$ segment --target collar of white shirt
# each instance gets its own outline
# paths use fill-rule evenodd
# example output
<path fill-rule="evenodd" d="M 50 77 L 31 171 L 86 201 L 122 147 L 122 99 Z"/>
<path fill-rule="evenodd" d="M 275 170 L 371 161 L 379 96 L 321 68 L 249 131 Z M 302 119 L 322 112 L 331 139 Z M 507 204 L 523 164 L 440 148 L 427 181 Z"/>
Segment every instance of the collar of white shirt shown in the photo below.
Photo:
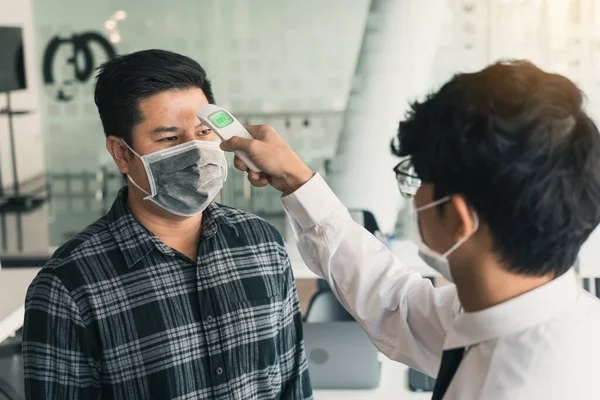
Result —
<path fill-rule="evenodd" d="M 456 317 L 444 343 L 444 349 L 450 349 L 460 347 L 468 347 L 485 341 L 520 332 L 541 324 L 564 312 L 575 303 L 580 292 L 578 287 L 574 270 L 572 268 L 561 276 L 538 288 L 505 302 L 481 311 L 470 313 L 461 313 Z"/>

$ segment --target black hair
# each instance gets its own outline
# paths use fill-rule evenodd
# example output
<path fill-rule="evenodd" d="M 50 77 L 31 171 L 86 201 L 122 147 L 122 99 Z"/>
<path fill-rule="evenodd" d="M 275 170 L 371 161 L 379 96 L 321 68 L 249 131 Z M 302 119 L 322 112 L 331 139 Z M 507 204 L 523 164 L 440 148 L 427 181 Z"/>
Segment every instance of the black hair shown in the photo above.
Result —
<path fill-rule="evenodd" d="M 459 74 L 422 102 L 414 102 L 400 126 L 393 150 L 397 156 L 410 156 L 416 172 L 424 182 L 433 184 L 436 198 L 460 193 L 490 230 L 496 251 L 511 271 L 525 275 L 540 276 L 553 272 L 558 277 L 575 263 L 580 248 L 600 221 L 600 134 L 595 124 L 583 109 L 584 97 L 576 85 L 564 76 L 544 72 L 528 61 L 500 61 L 479 72 Z"/>
<path fill-rule="evenodd" d="M 120 56 L 108 61 L 101 66 L 97 75 L 94 99 L 97 106 L 106 137 L 113 135 L 123 139 L 131 146 L 131 137 L 133 128 L 141 121 L 142 117 L 139 107 L 140 101 L 159 93 L 171 90 L 184 90 L 194 88 L 201 88 L 210 103 L 215 104 L 211 84 L 207 77 L 204 69 L 197 62 L 186 56 L 169 51 L 152 49 Z"/>

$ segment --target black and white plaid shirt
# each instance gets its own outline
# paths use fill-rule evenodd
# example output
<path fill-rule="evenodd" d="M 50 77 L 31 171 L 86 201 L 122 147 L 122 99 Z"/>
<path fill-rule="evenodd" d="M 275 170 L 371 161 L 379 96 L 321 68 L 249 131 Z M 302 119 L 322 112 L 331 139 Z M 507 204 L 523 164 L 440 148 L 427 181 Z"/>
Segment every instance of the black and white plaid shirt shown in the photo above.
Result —
<path fill-rule="evenodd" d="M 32 400 L 53 399 L 272 399 L 305 399 L 313 397 L 303 343 L 302 321 L 291 266 L 280 234 L 271 226 L 257 217 L 234 209 L 211 204 L 204 213 L 202 234 L 196 263 L 165 245 L 133 218 L 126 206 L 127 189 L 123 189 L 108 214 L 61 247 L 32 283 L 27 294 L 23 348 L 27 398 Z"/>

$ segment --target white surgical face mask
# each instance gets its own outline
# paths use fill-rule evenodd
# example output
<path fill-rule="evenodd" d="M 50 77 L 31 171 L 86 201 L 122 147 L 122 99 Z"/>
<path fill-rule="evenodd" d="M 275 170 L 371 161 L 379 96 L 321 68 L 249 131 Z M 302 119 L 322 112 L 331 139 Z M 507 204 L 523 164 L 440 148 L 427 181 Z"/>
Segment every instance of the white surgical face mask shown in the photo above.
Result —
<path fill-rule="evenodd" d="M 182 144 L 141 156 L 132 149 L 126 142 L 122 141 L 133 153 L 141 159 L 147 175 L 151 191 L 150 194 L 142 188 L 128 175 L 128 179 L 139 189 L 148 196 L 143 199 L 151 201 L 160 207 L 176 215 L 187 217 L 197 215 L 206 209 L 222 188 L 227 176 L 227 163 L 224 153 L 217 142 L 196 140 L 192 140 Z"/>
<path fill-rule="evenodd" d="M 479 229 L 479 221 L 476 213 L 473 214 L 474 218 L 474 229 L 470 234 L 462 238 L 443 254 L 437 252 L 424 243 L 420 230 L 418 219 L 418 213 L 451 200 L 451 197 L 445 197 L 436 201 L 420 207 L 416 207 L 414 203 L 413 222 L 412 232 L 413 240 L 417 245 L 419 249 L 419 256 L 432 268 L 441 274 L 446 279 L 451 282 L 454 282 L 451 272 L 450 265 L 448 258 L 451 254 L 471 237 Z"/>

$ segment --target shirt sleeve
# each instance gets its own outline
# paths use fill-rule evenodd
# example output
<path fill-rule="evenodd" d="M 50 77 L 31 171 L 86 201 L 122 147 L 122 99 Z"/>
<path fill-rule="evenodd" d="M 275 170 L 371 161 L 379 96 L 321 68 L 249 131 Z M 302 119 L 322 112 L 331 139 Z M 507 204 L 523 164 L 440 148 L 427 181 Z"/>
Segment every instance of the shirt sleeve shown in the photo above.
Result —
<path fill-rule="evenodd" d="M 298 247 L 303 260 L 312 271 L 327 280 L 335 295 L 363 327 L 379 350 L 391 359 L 399 361 L 432 376 L 436 376 L 446 335 L 458 310 L 458 300 L 454 284 L 435 289 L 429 279 L 422 278 L 418 273 L 408 271 L 405 265 L 382 243 L 352 219 L 348 211 L 318 173 L 295 193 L 282 199 L 285 208 L 298 238 Z"/>
<path fill-rule="evenodd" d="M 282 383 L 281 398 L 293 400 L 298 399 L 313 399 L 312 388 L 309 375 L 304 343 L 303 328 L 303 324 L 301 312 L 291 264 L 286 253 L 284 257 L 285 275 L 285 279 L 283 287 L 284 297 L 282 313 L 283 320 L 279 335 L 278 341 L 280 362 L 282 374 Z"/>
<path fill-rule="evenodd" d="M 100 368 L 96 350 L 89 339 L 88 332 L 77 306 L 67 289 L 51 270 L 42 270 L 30 286 L 26 297 L 23 339 L 23 352 L 26 398 L 34 400 L 55 399 L 97 399 L 101 397 L 100 384 Z"/>

